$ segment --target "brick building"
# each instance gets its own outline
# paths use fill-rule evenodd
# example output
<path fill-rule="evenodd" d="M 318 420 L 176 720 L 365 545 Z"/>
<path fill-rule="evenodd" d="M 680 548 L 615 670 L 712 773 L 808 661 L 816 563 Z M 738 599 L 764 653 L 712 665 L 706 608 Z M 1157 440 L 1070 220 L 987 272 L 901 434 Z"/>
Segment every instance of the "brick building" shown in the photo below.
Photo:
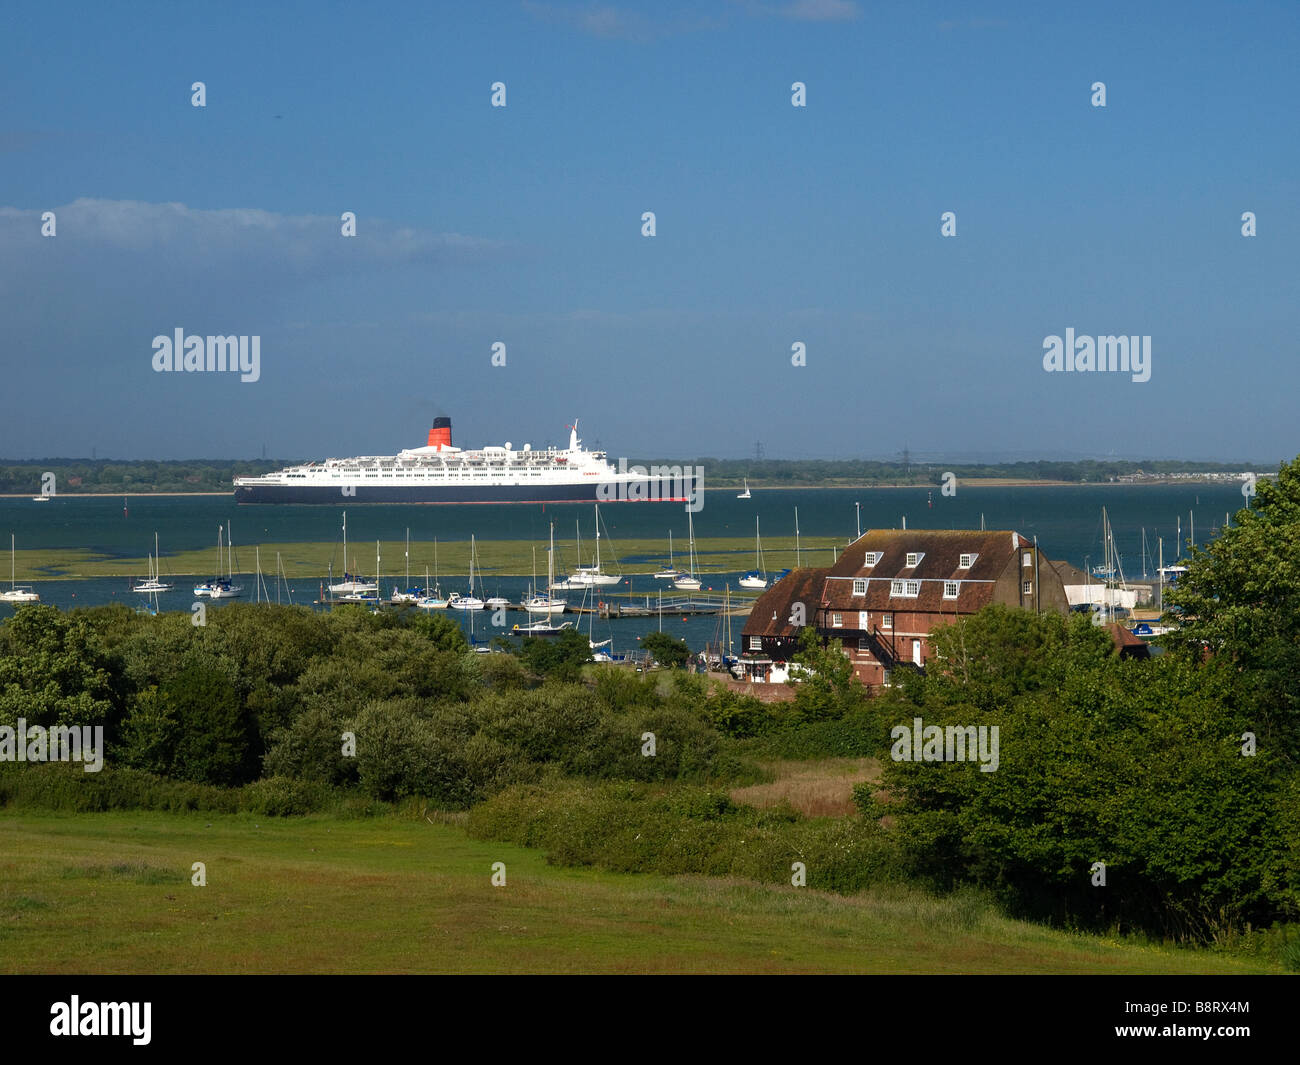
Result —
<path fill-rule="evenodd" d="M 803 621 L 826 640 L 839 640 L 861 682 L 872 687 L 884 685 L 895 667 L 924 669 L 932 654 L 930 635 L 938 627 L 993 604 L 1064 613 L 1070 608 L 1059 571 L 1032 543 L 1011 531 L 871 530 L 852 543 L 830 568 L 795 570 L 768 589 L 755 603 L 742 634 L 742 667 L 748 680 L 775 682 L 785 681 Z"/>

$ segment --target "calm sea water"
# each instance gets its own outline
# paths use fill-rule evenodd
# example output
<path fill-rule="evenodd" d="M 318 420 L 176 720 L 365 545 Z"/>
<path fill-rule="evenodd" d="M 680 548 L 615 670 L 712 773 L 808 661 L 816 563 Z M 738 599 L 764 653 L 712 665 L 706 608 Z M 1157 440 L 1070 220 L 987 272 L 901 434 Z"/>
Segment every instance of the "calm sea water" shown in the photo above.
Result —
<path fill-rule="evenodd" d="M 1194 518 L 1197 542 L 1202 543 L 1245 503 L 1237 484 L 1187 484 L 1150 486 L 964 487 L 948 498 L 936 488 L 754 490 L 751 500 L 736 499 L 736 490 L 709 490 L 702 510 L 694 515 L 696 538 L 752 536 L 756 515 L 766 537 L 793 536 L 796 506 L 801 536 L 849 539 L 856 534 L 859 504 L 862 527 L 937 529 L 994 529 L 1012 529 L 1037 540 L 1047 556 L 1083 567 L 1102 560 L 1101 510 L 1106 506 L 1127 577 L 1143 574 L 1141 533 L 1145 526 L 1149 556 L 1145 569 L 1154 574 L 1157 537 L 1163 537 L 1166 564 L 1177 555 L 1178 523 L 1185 541 Z M 369 506 L 236 506 L 228 497 L 130 497 L 124 514 L 123 498 L 58 497 L 49 503 L 0 498 L 0 534 L 15 532 L 20 548 L 84 548 L 116 558 L 138 558 L 151 549 L 155 530 L 161 538 L 164 573 L 170 551 L 215 548 L 217 528 L 229 519 L 236 550 L 244 567 L 251 565 L 252 546 L 262 542 L 337 542 L 343 511 L 347 509 L 349 542 L 401 541 L 409 526 L 412 543 L 457 540 L 545 540 L 554 520 L 558 545 L 570 556 L 576 521 L 581 523 L 585 549 L 591 533 L 592 511 L 589 505 Z M 614 542 L 656 538 L 666 546 L 670 528 L 676 549 L 686 547 L 687 517 L 681 505 L 615 504 L 602 507 L 601 516 Z M 46 603 L 64 607 L 119 601 L 137 604 L 124 577 L 61 581 L 30 581 Z M 616 649 L 634 645 L 635 637 L 660 625 L 656 619 L 594 622 L 597 640 L 614 635 Z M 713 636 L 715 617 L 676 618 L 663 624 L 697 649 Z M 489 577 L 486 591 L 517 599 L 528 584 L 527 578 Z M 191 580 L 178 578 L 176 591 L 162 598 L 163 609 L 189 609 Z M 294 579 L 295 601 L 310 602 L 320 593 L 318 580 Z M 651 595 L 665 583 L 636 576 L 630 590 Z M 832 551 L 804 551 L 803 564 L 829 565 Z M 740 576 L 741 571 L 709 577 L 716 590 Z M 623 555 L 624 565 L 659 564 L 660 556 L 649 559 Z M 442 575 L 443 591 L 461 587 L 462 577 Z M 478 634 L 491 629 L 481 614 L 474 622 Z M 0 604 L 0 618 L 10 616 L 13 608 Z M 253 580 L 247 577 L 246 600 L 252 598 Z M 507 626 L 526 619 L 512 613 Z"/>

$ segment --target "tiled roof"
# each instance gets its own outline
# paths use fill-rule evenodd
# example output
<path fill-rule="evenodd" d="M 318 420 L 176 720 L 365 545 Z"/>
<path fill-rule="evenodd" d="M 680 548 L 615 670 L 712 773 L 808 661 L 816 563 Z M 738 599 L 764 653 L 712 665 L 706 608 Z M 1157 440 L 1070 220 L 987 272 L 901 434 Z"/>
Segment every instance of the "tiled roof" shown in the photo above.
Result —
<path fill-rule="evenodd" d="M 829 570 L 825 568 L 807 568 L 793 570 L 766 590 L 755 602 L 743 630 L 745 636 L 783 637 L 794 638 L 799 629 L 789 622 L 794 602 L 805 603 L 807 623 L 813 624 L 821 601 L 822 584 Z"/>
<path fill-rule="evenodd" d="M 1033 545 L 1011 531 L 871 530 L 848 546 L 831 569 L 825 584 L 825 603 L 832 610 L 913 610 L 930 612 L 973 613 L 993 600 L 994 582 L 1005 572 L 1015 550 Z M 893 580 L 920 581 L 917 596 L 892 595 Z M 944 582 L 960 581 L 957 598 L 944 598 Z M 866 595 L 853 595 L 853 579 L 867 579 Z M 867 552 L 878 552 L 881 558 L 873 567 L 864 565 Z M 963 569 L 960 564 L 962 554 L 976 555 L 972 566 Z M 907 566 L 907 555 L 913 552 L 921 556 L 916 566 Z"/>

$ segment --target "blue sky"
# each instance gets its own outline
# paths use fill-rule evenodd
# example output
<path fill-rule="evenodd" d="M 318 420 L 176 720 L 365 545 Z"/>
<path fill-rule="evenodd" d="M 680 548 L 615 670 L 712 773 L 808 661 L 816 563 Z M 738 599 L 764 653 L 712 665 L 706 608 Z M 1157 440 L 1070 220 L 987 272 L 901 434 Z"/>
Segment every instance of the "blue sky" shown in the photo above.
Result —
<path fill-rule="evenodd" d="M 0 37 L 0 351 L 5 374 L 0 456 L 236 457 L 374 454 L 422 443 L 433 415 L 451 415 L 458 444 L 560 442 L 572 418 L 615 457 L 745 456 L 760 439 L 769 457 L 886 457 L 902 449 L 947 458 L 1118 454 L 1274 462 L 1297 455 L 1300 151 L 1295 131 L 1300 4 L 1087 5 L 800 2 L 524 3 L 25 5 Z M 261 378 L 153 372 L 152 337 L 186 332 L 261 336 Z M 1071 327 L 1079 334 L 1151 335 L 1152 375 L 1045 373 L 1042 341 Z M 341 212 L 357 212 L 358 236 L 340 236 Z M 507 107 L 490 107 L 491 84 L 506 83 Z M 41 212 L 53 210 L 58 236 L 41 237 Z M 207 107 L 190 106 L 192 82 L 206 83 Z M 807 107 L 791 107 L 792 82 L 807 84 Z M 942 212 L 956 212 L 957 236 L 940 236 Z M 657 235 L 641 236 L 641 212 L 656 212 Z M 1242 212 L 1256 213 L 1258 236 L 1242 237 Z M 1091 106 L 1092 82 L 1106 83 L 1106 108 Z M 807 344 L 807 366 L 790 365 L 793 342 Z M 493 342 L 507 344 L 506 366 L 490 365 Z"/>

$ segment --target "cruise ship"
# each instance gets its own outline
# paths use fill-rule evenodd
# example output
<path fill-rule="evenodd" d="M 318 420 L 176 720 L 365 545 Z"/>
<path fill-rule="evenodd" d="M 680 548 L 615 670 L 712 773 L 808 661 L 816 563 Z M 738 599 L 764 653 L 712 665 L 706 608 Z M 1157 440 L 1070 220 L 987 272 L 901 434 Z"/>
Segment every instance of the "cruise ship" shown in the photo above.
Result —
<path fill-rule="evenodd" d="M 620 472 L 607 460 L 605 452 L 582 448 L 574 421 L 567 448 L 533 449 L 528 443 L 517 449 L 509 443 L 469 451 L 452 445 L 450 417 L 435 418 L 426 446 L 402 450 L 397 455 L 331 459 L 287 468 L 261 476 L 234 478 L 237 504 L 428 503 L 609 502 L 631 499 L 684 502 L 685 496 L 673 499 L 644 490 L 652 478 L 639 471 Z M 628 486 L 639 480 L 646 483 L 629 492 Z"/>

